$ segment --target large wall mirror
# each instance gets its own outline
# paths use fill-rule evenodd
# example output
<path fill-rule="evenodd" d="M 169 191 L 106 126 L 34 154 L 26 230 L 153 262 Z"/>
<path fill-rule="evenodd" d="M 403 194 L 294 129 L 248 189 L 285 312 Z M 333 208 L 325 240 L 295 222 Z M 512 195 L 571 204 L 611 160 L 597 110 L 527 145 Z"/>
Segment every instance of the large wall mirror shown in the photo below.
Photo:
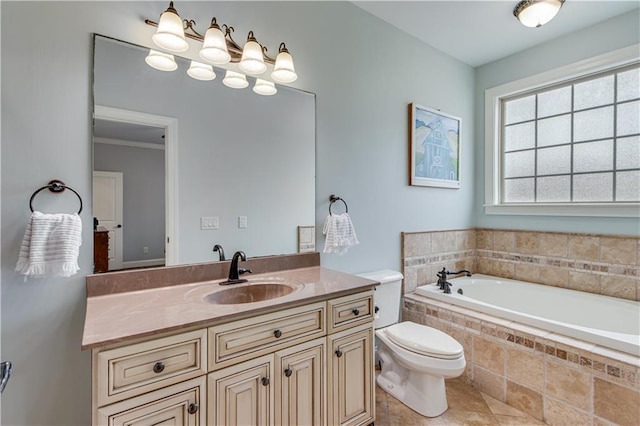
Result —
<path fill-rule="evenodd" d="M 93 187 L 94 229 L 97 235 L 108 235 L 108 270 L 217 261 L 220 254 L 212 250 L 215 245 L 222 246 L 228 259 L 234 251 L 242 250 L 250 257 L 298 252 L 298 226 L 314 226 L 315 210 L 315 95 L 283 86 L 273 96 L 261 96 L 249 89 L 231 89 L 221 83 L 225 70 L 213 68 L 218 76 L 213 81 L 198 81 L 186 75 L 189 60 L 176 57 L 178 69 L 169 73 L 157 70 L 145 64 L 148 48 L 96 35 L 94 55 L 94 182 Z M 104 249 L 95 238 L 95 251 Z"/>

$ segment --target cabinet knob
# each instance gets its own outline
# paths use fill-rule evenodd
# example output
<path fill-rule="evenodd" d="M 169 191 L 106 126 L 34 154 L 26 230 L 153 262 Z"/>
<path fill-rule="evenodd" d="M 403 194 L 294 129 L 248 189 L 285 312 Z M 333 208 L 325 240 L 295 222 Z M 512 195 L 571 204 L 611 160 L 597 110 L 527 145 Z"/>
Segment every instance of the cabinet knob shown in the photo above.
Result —
<path fill-rule="evenodd" d="M 162 362 L 158 362 L 154 364 L 153 368 L 153 372 L 157 374 L 158 374 L 164 371 L 165 367 L 165 366 Z"/>
<path fill-rule="evenodd" d="M 356 308 L 355 307 L 352 311 L 352 313 L 356 316 L 360 315 L 359 314 L 359 310 Z"/>
<path fill-rule="evenodd" d="M 337 357 L 341 357 L 343 354 L 344 353 L 340 350 L 336 350 L 335 353 Z"/>
<path fill-rule="evenodd" d="M 194 403 L 189 404 L 189 405 L 187 410 L 189 414 L 195 414 L 199 409 L 199 408 L 198 404 Z"/>
<path fill-rule="evenodd" d="M 276 330 L 274 331 L 274 335 L 276 338 L 280 338 L 282 336 L 282 332 L 280 330 Z"/>
<path fill-rule="evenodd" d="M 289 368 L 288 368 L 284 370 L 284 373 L 286 377 L 290 377 L 292 375 L 293 371 Z"/>
<path fill-rule="evenodd" d="M 264 386 L 268 386 L 270 383 L 270 379 L 267 377 L 263 377 L 261 380 L 262 385 Z"/>

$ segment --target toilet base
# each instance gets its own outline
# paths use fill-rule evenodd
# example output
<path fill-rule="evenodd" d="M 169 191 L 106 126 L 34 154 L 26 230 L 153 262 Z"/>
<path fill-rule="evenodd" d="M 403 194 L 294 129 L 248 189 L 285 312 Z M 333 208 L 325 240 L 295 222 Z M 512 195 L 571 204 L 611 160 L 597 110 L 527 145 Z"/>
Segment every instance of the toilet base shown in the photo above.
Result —
<path fill-rule="evenodd" d="M 379 387 L 413 410 L 426 417 L 436 417 L 441 415 L 447 410 L 448 406 L 446 398 L 445 383 L 444 378 L 415 372 L 411 372 L 404 377 L 402 377 L 393 370 L 385 372 L 383 367 L 383 372 L 377 376 L 377 383 Z"/>

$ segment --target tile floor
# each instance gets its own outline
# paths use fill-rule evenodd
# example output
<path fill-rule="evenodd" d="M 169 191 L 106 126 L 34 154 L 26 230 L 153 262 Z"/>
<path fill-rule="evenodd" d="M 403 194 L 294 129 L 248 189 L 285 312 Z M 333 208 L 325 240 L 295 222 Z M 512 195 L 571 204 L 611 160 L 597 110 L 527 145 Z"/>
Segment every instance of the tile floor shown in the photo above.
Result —
<path fill-rule="evenodd" d="M 375 426 L 414 426 L 445 425 L 449 426 L 468 425 L 544 425 L 544 423 L 477 390 L 459 379 L 446 380 L 447 397 L 449 408 L 443 415 L 435 418 L 427 418 L 418 414 L 376 386 L 376 417 Z"/>

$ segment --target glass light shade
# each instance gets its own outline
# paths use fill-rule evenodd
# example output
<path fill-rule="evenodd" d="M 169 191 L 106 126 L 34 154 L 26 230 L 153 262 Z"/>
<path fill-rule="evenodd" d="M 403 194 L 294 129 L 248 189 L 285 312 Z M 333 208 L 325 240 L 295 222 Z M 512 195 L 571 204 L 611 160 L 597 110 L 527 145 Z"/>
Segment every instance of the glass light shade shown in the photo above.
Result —
<path fill-rule="evenodd" d="M 292 57 L 287 50 L 282 51 L 277 55 L 275 64 L 274 69 L 271 74 L 271 77 L 276 81 L 280 83 L 291 83 L 297 79 L 297 75 L 295 71 Z"/>
<path fill-rule="evenodd" d="M 257 41 L 249 39 L 244 46 L 241 60 L 238 65 L 241 70 L 247 74 L 256 75 L 264 73 L 267 68 L 263 57 L 262 48 Z"/>
<path fill-rule="evenodd" d="M 173 7 L 173 3 L 171 1 L 169 8 L 161 14 L 156 33 L 152 37 L 152 39 L 156 45 L 166 50 L 176 52 L 182 52 L 188 50 L 188 44 L 185 38 L 182 20 Z"/>
<path fill-rule="evenodd" d="M 224 35 L 217 25 L 212 24 L 212 26 L 206 31 L 202 48 L 199 53 L 199 56 L 206 61 L 215 64 L 224 64 L 230 62 L 230 57 Z"/>
<path fill-rule="evenodd" d="M 233 71 L 227 70 L 225 76 L 223 80 L 223 84 L 228 87 L 237 89 L 246 88 L 249 84 L 247 80 L 245 75 L 238 73 Z"/>
<path fill-rule="evenodd" d="M 191 61 L 191 65 L 187 71 L 187 74 L 194 79 L 206 81 L 215 79 L 216 75 L 211 65 L 205 64 L 195 61 Z"/>
<path fill-rule="evenodd" d="M 145 59 L 145 62 L 150 66 L 156 69 L 163 71 L 172 71 L 177 70 L 178 66 L 174 59 L 173 55 L 151 49 L 150 49 L 149 53 Z"/>
<path fill-rule="evenodd" d="M 256 79 L 255 86 L 254 84 L 253 91 L 258 94 L 267 96 L 276 94 L 277 90 L 274 83 L 272 82 L 260 79 Z"/>
<path fill-rule="evenodd" d="M 551 20 L 556 16 L 563 4 L 564 0 L 525 0 L 518 3 L 514 9 L 514 14 L 522 24 L 528 27 L 539 27 L 545 24 Z"/>

